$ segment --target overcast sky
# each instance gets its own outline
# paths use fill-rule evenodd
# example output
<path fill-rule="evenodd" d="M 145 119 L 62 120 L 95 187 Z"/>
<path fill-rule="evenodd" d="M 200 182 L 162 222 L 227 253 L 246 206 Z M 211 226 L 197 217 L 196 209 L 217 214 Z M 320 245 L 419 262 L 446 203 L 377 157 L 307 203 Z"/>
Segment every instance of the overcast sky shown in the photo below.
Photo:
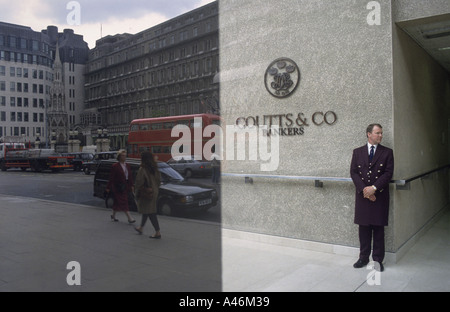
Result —
<path fill-rule="evenodd" d="M 69 25 L 76 22 L 77 9 L 73 6 L 67 7 L 71 0 L 0 0 L 0 21 L 31 27 L 34 31 L 40 31 L 50 25 L 58 26 L 60 33 L 66 28 L 74 29 L 75 33 L 83 35 L 90 48 L 94 47 L 96 42 L 101 36 L 114 35 L 120 33 L 128 33 L 135 34 L 177 16 L 214 1 L 215 0 L 81 0 L 75 1 L 80 6 L 79 15 L 80 25 Z"/>

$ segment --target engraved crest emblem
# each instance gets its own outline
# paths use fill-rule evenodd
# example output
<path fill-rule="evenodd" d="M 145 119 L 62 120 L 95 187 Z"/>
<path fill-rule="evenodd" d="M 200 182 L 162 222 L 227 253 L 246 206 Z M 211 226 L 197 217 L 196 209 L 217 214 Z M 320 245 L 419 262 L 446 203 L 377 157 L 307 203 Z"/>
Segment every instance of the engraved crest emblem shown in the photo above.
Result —
<path fill-rule="evenodd" d="M 290 59 L 286 58 L 280 58 L 271 63 L 266 72 L 265 77 L 265 83 L 267 91 L 272 95 L 278 98 L 285 98 L 291 95 L 295 91 L 298 86 L 301 77 L 299 68 L 295 62 Z"/>

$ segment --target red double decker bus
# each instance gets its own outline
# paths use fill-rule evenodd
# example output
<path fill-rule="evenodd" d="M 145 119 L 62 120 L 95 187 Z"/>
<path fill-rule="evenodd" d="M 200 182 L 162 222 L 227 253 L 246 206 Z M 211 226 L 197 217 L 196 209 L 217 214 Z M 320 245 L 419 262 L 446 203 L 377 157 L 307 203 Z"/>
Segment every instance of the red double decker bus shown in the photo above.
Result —
<path fill-rule="evenodd" d="M 203 135 L 204 129 L 210 125 L 220 125 L 220 116 L 209 114 L 190 115 L 165 117 L 156 118 L 142 119 L 135 120 L 131 122 L 128 143 L 128 157 L 133 158 L 140 158 L 142 152 L 149 151 L 158 156 L 158 160 L 166 162 L 172 158 L 172 147 L 179 137 L 171 137 L 172 129 L 178 125 L 184 125 L 189 127 L 191 131 L 191 137 L 194 138 L 194 132 L 200 128 Z M 205 143 L 212 138 L 203 138 L 202 149 Z M 191 151 L 194 151 L 194 139 L 192 141 Z M 198 122 L 201 117 L 201 123 Z"/>

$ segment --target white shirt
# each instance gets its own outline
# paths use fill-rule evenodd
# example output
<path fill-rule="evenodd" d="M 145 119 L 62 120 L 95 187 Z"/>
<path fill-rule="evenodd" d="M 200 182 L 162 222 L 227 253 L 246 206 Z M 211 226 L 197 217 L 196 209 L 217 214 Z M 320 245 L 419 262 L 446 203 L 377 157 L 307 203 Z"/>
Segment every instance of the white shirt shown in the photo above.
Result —
<path fill-rule="evenodd" d="M 128 172 L 127 167 L 125 163 L 120 163 L 121 166 L 124 172 L 126 179 L 127 181 L 128 179 Z"/>
<path fill-rule="evenodd" d="M 377 149 L 377 145 L 373 145 L 369 143 L 367 143 L 368 149 L 368 155 L 370 155 L 371 147 L 374 146 L 374 156 L 375 154 Z"/>

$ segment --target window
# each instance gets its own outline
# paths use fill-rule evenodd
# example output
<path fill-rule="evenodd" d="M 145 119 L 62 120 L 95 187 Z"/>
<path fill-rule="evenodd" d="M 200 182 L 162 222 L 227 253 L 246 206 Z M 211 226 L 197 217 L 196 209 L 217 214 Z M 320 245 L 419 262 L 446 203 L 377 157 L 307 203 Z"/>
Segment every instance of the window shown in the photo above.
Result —
<path fill-rule="evenodd" d="M 4 66 L 0 66 L 0 76 L 5 76 L 6 74 L 6 67 Z"/>
<path fill-rule="evenodd" d="M 10 115 L 10 120 L 11 122 L 15 122 L 16 120 L 16 113 L 15 112 L 11 112 Z"/>
<path fill-rule="evenodd" d="M 152 149 L 152 153 L 155 154 L 160 154 L 162 151 L 162 147 L 160 146 L 153 146 Z"/>
<path fill-rule="evenodd" d="M 0 91 L 5 91 L 6 89 L 6 82 L 4 81 L 0 81 Z"/>
<path fill-rule="evenodd" d="M 35 40 L 33 40 L 32 43 L 32 50 L 35 51 L 39 51 L 39 42 Z"/>
<path fill-rule="evenodd" d="M 1 96 L 0 99 L 0 106 L 6 106 L 6 97 L 5 96 Z"/>
<path fill-rule="evenodd" d="M 15 107 L 16 105 L 15 99 L 16 101 L 15 97 L 10 97 L 10 105 L 11 107 Z"/>
<path fill-rule="evenodd" d="M 0 121 L 6 121 L 6 112 L 2 111 L 0 114 Z"/>
<path fill-rule="evenodd" d="M 16 83 L 14 82 L 10 82 L 10 90 L 11 92 L 15 92 L 16 88 Z"/>
<path fill-rule="evenodd" d="M 155 123 L 157 124 L 152 124 L 152 130 L 159 130 L 163 129 L 163 124 L 159 123 Z"/>
<path fill-rule="evenodd" d="M 17 48 L 17 38 L 14 36 L 9 36 L 9 47 L 13 48 Z"/>
<path fill-rule="evenodd" d="M 16 70 L 15 67 L 10 67 L 10 77 L 15 77 Z"/>
<path fill-rule="evenodd" d="M 164 129 L 169 129 L 170 131 L 173 127 L 174 129 L 175 123 L 173 122 L 167 122 L 165 123 L 164 124 Z"/>

